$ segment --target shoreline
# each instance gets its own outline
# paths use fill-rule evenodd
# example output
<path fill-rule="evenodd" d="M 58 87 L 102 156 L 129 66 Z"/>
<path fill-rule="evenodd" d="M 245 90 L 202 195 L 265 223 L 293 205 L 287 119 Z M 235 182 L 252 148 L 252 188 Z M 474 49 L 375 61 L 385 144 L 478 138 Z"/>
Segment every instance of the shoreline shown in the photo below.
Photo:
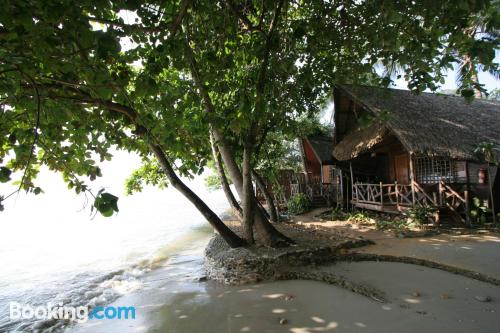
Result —
<path fill-rule="evenodd" d="M 66 333 L 177 332 L 181 333 L 190 332 L 293 332 L 336 331 L 357 332 L 363 329 L 372 332 L 412 332 L 431 331 L 454 332 L 489 332 L 500 325 L 499 310 L 500 290 L 489 284 L 431 268 L 392 262 L 339 262 L 322 265 L 322 269 L 331 276 L 338 277 L 357 286 L 372 286 L 383 293 L 384 302 L 368 297 L 361 292 L 353 292 L 339 283 L 334 284 L 305 280 L 307 271 L 301 276 L 284 275 L 271 282 L 248 283 L 239 285 L 227 285 L 211 280 L 197 279 L 204 271 L 204 243 L 187 253 L 189 260 L 180 255 L 176 263 L 167 264 L 145 277 L 144 288 L 119 299 L 112 304 L 120 306 L 133 304 L 137 306 L 138 318 L 133 321 L 104 321 L 72 326 Z M 477 295 L 489 295 L 494 300 L 488 304 L 473 299 Z M 446 285 L 434 281 L 446 280 Z"/>
<path fill-rule="evenodd" d="M 419 258 L 406 257 L 402 259 L 396 256 L 366 252 L 377 245 L 367 237 L 346 234 L 337 230 L 330 232 L 301 225 L 283 223 L 276 226 L 283 232 L 297 241 L 297 245 L 282 249 L 273 249 L 257 245 L 247 248 L 230 249 L 217 234 L 207 235 L 205 243 L 196 248 L 192 247 L 187 261 L 180 252 L 177 263 L 166 262 L 163 266 L 144 277 L 144 287 L 137 291 L 123 296 L 111 304 L 121 306 L 133 304 L 137 306 L 138 318 L 134 321 L 108 321 L 71 326 L 66 333 L 137 332 L 288 332 L 331 331 L 339 329 L 353 333 L 363 328 L 383 332 L 418 332 L 422 330 L 451 332 L 491 331 L 500 324 L 496 311 L 500 313 L 500 296 L 495 277 L 491 280 L 468 276 L 467 270 L 454 272 L 455 267 L 445 265 L 422 259 L 418 265 Z M 478 301 L 479 296 L 493 299 L 486 302 Z"/>

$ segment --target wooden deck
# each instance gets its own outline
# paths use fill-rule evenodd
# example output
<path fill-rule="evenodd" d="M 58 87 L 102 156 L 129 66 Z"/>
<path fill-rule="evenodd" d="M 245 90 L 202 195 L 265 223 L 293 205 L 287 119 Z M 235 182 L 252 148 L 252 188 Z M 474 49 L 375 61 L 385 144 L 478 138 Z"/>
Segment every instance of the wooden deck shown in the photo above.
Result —
<path fill-rule="evenodd" d="M 359 183 L 352 184 L 352 198 L 351 203 L 356 207 L 371 210 L 390 213 L 401 213 L 413 207 L 419 206 L 441 208 L 446 208 L 454 212 L 461 213 L 467 211 L 468 194 L 466 192 L 462 194 L 457 192 L 448 184 L 440 182 L 438 188 L 438 192 L 428 193 L 415 181 L 408 185 L 404 184 L 385 184 L 381 183 L 377 184 Z"/>

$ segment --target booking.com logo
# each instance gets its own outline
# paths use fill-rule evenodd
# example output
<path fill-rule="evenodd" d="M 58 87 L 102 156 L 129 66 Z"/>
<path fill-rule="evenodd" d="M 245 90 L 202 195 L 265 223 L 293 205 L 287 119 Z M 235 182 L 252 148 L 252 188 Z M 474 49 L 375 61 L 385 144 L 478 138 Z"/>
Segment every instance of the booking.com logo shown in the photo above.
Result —
<path fill-rule="evenodd" d="M 80 306 L 76 307 L 72 306 L 66 306 L 61 303 L 54 305 L 50 302 L 43 306 L 38 306 L 34 307 L 28 304 L 21 304 L 17 302 L 10 302 L 10 320 L 35 319 L 41 320 L 54 319 L 69 320 L 81 323 L 91 320 L 129 319 L 135 319 L 136 314 L 136 310 L 134 306 L 122 306 L 118 307 L 112 306 L 97 306 L 91 309 L 87 306 Z"/>

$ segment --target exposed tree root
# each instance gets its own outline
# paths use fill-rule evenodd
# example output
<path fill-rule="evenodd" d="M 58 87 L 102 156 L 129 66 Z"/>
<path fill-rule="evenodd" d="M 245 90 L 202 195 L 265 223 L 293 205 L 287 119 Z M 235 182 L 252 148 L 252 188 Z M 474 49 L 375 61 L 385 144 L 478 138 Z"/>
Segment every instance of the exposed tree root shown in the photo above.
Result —
<path fill-rule="evenodd" d="M 430 260 L 403 256 L 386 255 L 366 253 L 348 253 L 350 254 L 340 255 L 337 256 L 337 261 L 349 261 L 353 262 L 368 261 L 373 261 L 394 262 L 418 265 L 443 270 L 455 274 L 460 275 L 480 281 L 492 284 L 498 286 L 500 285 L 500 279 L 496 278 L 477 272 L 470 270 L 435 262 Z"/>
<path fill-rule="evenodd" d="M 384 293 L 376 288 L 366 285 L 350 281 L 342 277 L 332 273 L 319 270 L 315 270 L 313 271 L 290 271 L 279 273 L 274 276 L 275 280 L 310 280 L 323 282 L 340 287 L 369 298 L 380 303 L 386 303 L 387 301 Z"/>

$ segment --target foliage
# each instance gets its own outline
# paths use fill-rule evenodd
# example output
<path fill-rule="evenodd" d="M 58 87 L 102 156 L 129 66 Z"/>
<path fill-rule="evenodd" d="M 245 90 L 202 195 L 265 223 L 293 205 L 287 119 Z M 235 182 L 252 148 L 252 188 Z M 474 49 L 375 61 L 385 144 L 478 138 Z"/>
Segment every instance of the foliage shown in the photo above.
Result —
<path fill-rule="evenodd" d="M 91 191 L 90 182 L 101 175 L 99 163 L 112 158 L 110 151 L 113 147 L 138 153 L 146 161 L 151 160 L 150 145 L 158 145 L 179 174 L 187 177 L 201 174 L 210 156 L 208 133 L 211 126 L 219 128 L 236 156 L 241 155 L 242 144 L 250 140 L 263 150 L 254 156 L 254 166 L 267 159 L 278 161 L 271 171 L 284 161 L 290 147 L 272 144 L 284 137 L 291 138 L 301 131 L 301 120 L 313 117 L 327 100 L 335 83 L 365 83 L 387 85 L 391 77 L 378 78 L 373 66 L 397 63 L 413 91 L 437 90 L 445 74 L 457 61 L 456 54 L 468 54 L 486 70 L 495 70 L 494 51 L 499 44 L 495 36 L 470 36 L 465 31 L 476 17 L 480 17 L 488 32 L 498 28 L 497 1 L 400 1 L 379 0 L 338 2 L 311 0 L 300 1 L 300 5 L 285 0 L 271 1 L 132 1 L 4 0 L 0 14 L 0 164 L 2 181 L 20 172 L 19 189 L 41 193 L 36 184 L 37 171 L 43 165 L 62 174 L 69 187 L 78 193 Z M 127 192 L 142 188 L 144 183 L 163 184 L 155 171 L 146 166 L 131 176 Z M 97 204 L 107 214 L 112 201 Z M 205 108 L 207 95 L 213 105 L 210 113 Z M 465 88 L 461 93 L 468 98 Z M 207 91 L 203 97 L 200 88 Z"/>
<path fill-rule="evenodd" d="M 352 212 L 347 215 L 347 221 L 362 224 L 367 223 L 371 224 L 371 223 L 375 222 L 375 217 L 373 213 L 366 211 L 355 211 L 357 212 Z"/>
<path fill-rule="evenodd" d="M 339 206 L 334 208 L 328 213 L 328 217 L 333 221 L 340 220 L 340 221 L 348 219 L 347 212 Z"/>
<path fill-rule="evenodd" d="M 135 192 L 142 192 L 144 185 L 148 185 L 159 186 L 160 189 L 166 188 L 168 186 L 168 182 L 163 172 L 157 162 L 148 160 L 144 160 L 141 167 L 133 171 L 131 175 L 126 179 L 125 184 L 126 194 L 129 195 L 133 194 Z"/>
<path fill-rule="evenodd" d="M 377 230 L 385 230 L 406 231 L 416 226 L 420 226 L 420 224 L 415 223 L 402 218 L 395 218 L 391 219 L 377 219 L 376 222 L 376 226 Z"/>
<path fill-rule="evenodd" d="M 417 225 L 421 225 L 428 224 L 435 214 L 436 214 L 437 210 L 435 207 L 421 206 L 415 206 L 417 207 L 410 208 L 407 212 L 407 216 L 409 217 L 410 221 L 417 224 Z"/>
<path fill-rule="evenodd" d="M 472 206 L 470 210 L 469 215 L 472 221 L 472 222 L 477 223 L 483 224 L 487 222 L 487 218 L 488 214 L 491 214 L 491 209 L 488 209 L 477 196 L 472 199 Z"/>
<path fill-rule="evenodd" d="M 100 190 L 95 198 L 92 210 L 95 209 L 105 217 L 112 216 L 114 212 L 119 212 L 117 204 L 118 197 L 103 191 L 105 190 Z"/>
<path fill-rule="evenodd" d="M 217 190 L 222 188 L 222 184 L 217 170 L 215 164 L 214 160 L 209 160 L 207 163 L 207 167 L 210 168 L 210 169 L 212 173 L 204 177 L 205 187 L 210 191 L 212 191 Z M 225 169 L 223 165 L 226 177 L 226 178 L 230 186 L 233 183 L 232 180 Z"/>
<path fill-rule="evenodd" d="M 485 159 L 487 161 L 494 164 L 500 165 L 500 142 L 483 142 L 478 145 L 478 147 L 473 151 L 477 154 L 481 154 Z"/>
<path fill-rule="evenodd" d="M 405 231 L 420 226 L 421 224 L 412 219 L 408 219 L 397 216 L 393 216 L 385 214 L 379 214 L 369 211 L 363 211 L 347 212 L 339 208 L 332 210 L 331 215 L 332 220 L 348 221 L 356 224 L 374 226 L 378 230 L 386 230 Z"/>
<path fill-rule="evenodd" d="M 212 191 L 217 190 L 222 188 L 222 183 L 221 185 L 220 177 L 216 174 L 210 174 L 204 178 L 206 188 L 210 191 Z"/>
<path fill-rule="evenodd" d="M 495 88 L 488 94 L 487 99 L 495 101 L 500 102 L 500 88 Z"/>
<path fill-rule="evenodd" d="M 299 194 L 296 194 L 290 198 L 287 204 L 289 214 L 294 215 L 299 215 L 307 212 L 311 209 L 312 205 L 311 201 L 308 196 L 302 193 L 297 193 Z"/>

